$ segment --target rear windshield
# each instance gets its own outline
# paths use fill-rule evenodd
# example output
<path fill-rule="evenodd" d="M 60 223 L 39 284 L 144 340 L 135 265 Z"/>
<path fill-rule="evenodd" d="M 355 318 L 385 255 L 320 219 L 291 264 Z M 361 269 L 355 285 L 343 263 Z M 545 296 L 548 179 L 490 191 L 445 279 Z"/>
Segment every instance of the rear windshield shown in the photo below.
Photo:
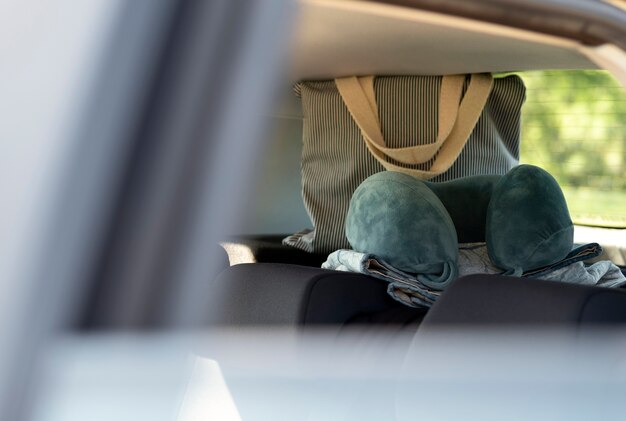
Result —
<path fill-rule="evenodd" d="M 574 222 L 581 225 L 626 228 L 626 92 L 609 73 L 602 71 L 542 71 L 520 73 L 527 87 L 527 101 L 523 110 L 521 162 L 540 166 L 553 174 L 562 187 Z"/>

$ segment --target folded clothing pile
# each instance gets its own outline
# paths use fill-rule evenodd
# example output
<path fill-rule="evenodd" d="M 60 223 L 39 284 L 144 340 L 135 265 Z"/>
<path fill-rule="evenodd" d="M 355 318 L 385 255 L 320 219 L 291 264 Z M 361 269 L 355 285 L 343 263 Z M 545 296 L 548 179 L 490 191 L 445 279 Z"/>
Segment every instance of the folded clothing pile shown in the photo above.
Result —
<path fill-rule="evenodd" d="M 387 291 L 396 300 L 408 306 L 415 307 L 430 307 L 442 293 L 441 289 L 430 288 L 419 281 L 416 275 L 399 270 L 383 260 L 371 254 L 363 253 L 352 250 L 342 249 L 331 253 L 321 267 L 326 269 L 360 273 L 380 279 L 389 283 Z M 626 277 L 616 265 L 609 261 L 600 261 L 588 266 L 582 262 L 602 254 L 602 249 L 596 242 L 575 248 L 562 260 L 551 265 L 523 273 L 521 277 L 564 282 L 592 286 L 599 286 L 613 288 L 626 285 Z M 485 243 L 466 243 L 459 245 L 458 256 L 458 276 L 464 276 L 474 274 L 502 274 L 503 271 L 491 263 Z"/>
<path fill-rule="evenodd" d="M 540 168 L 529 165 L 519 165 L 503 176 L 473 176 L 442 183 L 430 183 L 402 173 L 387 171 L 370 176 L 357 188 L 352 197 L 346 220 L 346 235 L 353 251 L 341 250 L 330 255 L 323 267 L 341 270 L 351 270 L 372 275 L 391 282 L 389 293 L 406 304 L 430 305 L 447 285 L 461 274 L 476 273 L 499 273 L 507 275 L 548 278 L 598 285 L 607 273 L 623 276 L 616 266 L 604 263 L 590 268 L 574 264 L 598 255 L 602 250 L 596 243 L 573 250 L 573 226 L 562 191 L 552 176 Z M 485 259 L 478 259 L 481 270 L 467 271 L 466 263 L 477 248 L 459 247 L 459 239 L 478 238 L 487 240 L 481 252 Z M 611 286 L 617 286 L 622 278 L 609 282 Z"/>

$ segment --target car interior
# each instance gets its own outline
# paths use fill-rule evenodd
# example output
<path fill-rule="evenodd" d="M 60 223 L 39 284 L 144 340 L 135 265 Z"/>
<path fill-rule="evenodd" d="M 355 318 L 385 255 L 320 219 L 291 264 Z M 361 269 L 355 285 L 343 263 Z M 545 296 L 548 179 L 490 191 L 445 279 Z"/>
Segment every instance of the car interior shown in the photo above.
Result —
<path fill-rule="evenodd" d="M 54 1 L 0 0 L 0 109 L 5 118 L 0 126 L 0 230 L 4 235 L 0 247 L 0 420 L 386 419 L 621 419 L 626 375 L 626 91 L 626 7 L 623 0 L 64 0 Z"/>
<path fill-rule="evenodd" d="M 464 277 L 451 285 L 431 309 L 408 307 L 386 295 L 386 283 L 365 275 L 320 269 L 329 253 L 303 251 L 283 243 L 288 234 L 312 227 L 301 197 L 301 170 L 303 114 L 299 100 L 291 89 L 298 81 L 325 80 L 355 75 L 441 75 L 479 73 L 532 75 L 548 69 L 557 75 L 569 71 L 596 72 L 603 67 L 590 51 L 597 42 L 578 33 L 576 37 L 566 33 L 565 24 L 552 26 L 551 31 L 516 28 L 493 22 L 479 21 L 429 10 L 436 2 L 403 2 L 378 2 L 303 0 L 296 20 L 289 65 L 284 77 L 284 93 L 277 109 L 270 115 L 273 126 L 254 187 L 255 195 L 248 199 L 247 225 L 221 242 L 231 266 L 219 274 L 214 281 L 210 307 L 211 323 L 218 326 L 279 325 L 291 326 L 369 324 L 412 326 L 446 323 L 459 324 L 552 324 L 581 325 L 599 323 L 623 323 L 626 319 L 626 293 L 618 290 L 487 274 Z M 606 229 L 577 226 L 576 230 L 592 232 L 576 242 L 600 242 L 605 253 L 595 260 L 611 259 L 625 271 L 626 236 L 623 229 Z M 533 163 L 533 153 L 524 155 L 525 137 L 533 127 L 522 126 L 522 162 Z M 527 102 L 541 102 L 533 96 L 538 90 L 528 89 Z M 542 139 L 555 144 L 560 139 Z M 530 120 L 533 116 L 523 114 L 522 119 Z M 623 170 L 614 176 L 623 179 Z M 522 7 L 517 1 L 510 6 Z M 593 168 L 580 168 L 591 173 Z"/>

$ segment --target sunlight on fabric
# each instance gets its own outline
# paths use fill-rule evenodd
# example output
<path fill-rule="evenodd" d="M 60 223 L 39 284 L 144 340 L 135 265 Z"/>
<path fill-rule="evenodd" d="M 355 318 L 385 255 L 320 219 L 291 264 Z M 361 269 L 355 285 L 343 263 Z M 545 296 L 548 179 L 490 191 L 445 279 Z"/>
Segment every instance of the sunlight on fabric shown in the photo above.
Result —
<path fill-rule="evenodd" d="M 250 247 L 244 244 L 232 242 L 221 242 L 220 244 L 224 249 L 227 252 L 230 265 L 233 265 L 247 263 L 256 263 L 256 259 L 252 250 Z"/>

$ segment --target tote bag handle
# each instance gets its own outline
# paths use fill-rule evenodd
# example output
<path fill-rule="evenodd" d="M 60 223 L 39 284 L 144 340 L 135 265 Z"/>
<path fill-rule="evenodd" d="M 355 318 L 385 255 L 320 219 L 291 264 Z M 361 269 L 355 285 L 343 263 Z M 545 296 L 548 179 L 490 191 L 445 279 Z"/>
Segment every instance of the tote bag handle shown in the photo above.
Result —
<path fill-rule="evenodd" d="M 491 74 L 473 74 L 466 92 L 461 100 L 461 94 L 466 75 L 443 76 L 441 86 L 438 111 L 438 134 L 435 142 L 400 148 L 390 148 L 386 147 L 380 124 L 374 88 L 374 76 L 338 78 L 335 82 L 343 101 L 362 133 L 365 144 L 372 155 L 388 170 L 396 171 L 408 174 L 420 179 L 429 179 L 447 171 L 457 159 L 473 130 L 484 108 L 493 84 L 493 80 Z M 429 170 L 420 170 L 407 168 L 388 162 L 388 157 L 405 164 L 420 164 L 431 160 L 436 154 L 437 156 Z"/>

